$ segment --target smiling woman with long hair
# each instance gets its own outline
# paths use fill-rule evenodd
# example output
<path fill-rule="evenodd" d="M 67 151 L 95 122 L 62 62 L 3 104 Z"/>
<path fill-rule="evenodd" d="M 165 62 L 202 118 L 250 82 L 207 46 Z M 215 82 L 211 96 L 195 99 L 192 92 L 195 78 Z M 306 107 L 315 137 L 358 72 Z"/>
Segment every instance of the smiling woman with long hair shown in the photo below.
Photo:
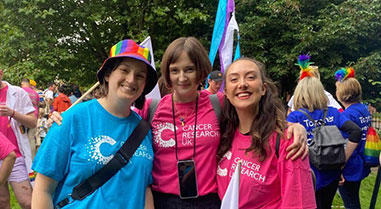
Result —
<path fill-rule="evenodd" d="M 308 159 L 285 160 L 286 148 L 291 144 L 293 140 L 286 140 L 285 135 L 287 134 L 285 116 L 285 111 L 279 98 L 276 87 L 265 74 L 265 65 L 255 60 L 247 58 L 241 58 L 232 64 L 225 73 L 225 103 L 221 125 L 221 140 L 218 151 L 220 161 L 218 165 L 217 176 L 218 191 L 220 198 L 223 198 L 231 178 L 239 161 L 243 162 L 240 175 L 239 208 L 244 209 L 267 208 L 316 208 L 315 203 L 313 185 L 309 167 Z M 275 147 L 279 136 L 279 149 Z"/>

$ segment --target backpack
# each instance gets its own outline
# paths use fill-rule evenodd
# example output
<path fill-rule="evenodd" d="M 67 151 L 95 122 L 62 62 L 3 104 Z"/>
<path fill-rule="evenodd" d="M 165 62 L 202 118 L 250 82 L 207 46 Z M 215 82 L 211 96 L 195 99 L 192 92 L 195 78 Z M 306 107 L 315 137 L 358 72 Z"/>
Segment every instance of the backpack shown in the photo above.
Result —
<path fill-rule="evenodd" d="M 309 158 L 310 164 L 319 170 L 328 170 L 341 169 L 345 162 L 345 147 L 346 142 L 338 128 L 334 125 L 325 125 L 325 121 L 327 114 L 327 109 L 324 110 L 323 122 L 319 127 L 316 122 L 308 113 L 301 109 L 297 110 L 302 113 L 307 116 L 309 120 L 315 124 L 315 128 L 312 130 L 313 138 L 311 145 L 309 145 Z"/>
<path fill-rule="evenodd" d="M 376 167 L 380 165 L 379 158 L 379 157 L 381 150 L 381 143 L 379 135 L 378 135 L 376 130 L 371 126 L 370 126 L 367 131 L 367 133 L 364 151 L 363 157 L 364 156 L 365 165 L 372 167 Z"/>
<path fill-rule="evenodd" d="M 221 117 L 221 105 L 218 96 L 215 94 L 209 95 L 209 97 L 210 100 L 218 121 L 220 121 Z M 150 102 L 149 108 L 147 114 L 147 121 L 150 125 L 152 122 L 152 120 L 155 113 L 160 100 L 158 99 L 152 99 L 151 104 Z"/>

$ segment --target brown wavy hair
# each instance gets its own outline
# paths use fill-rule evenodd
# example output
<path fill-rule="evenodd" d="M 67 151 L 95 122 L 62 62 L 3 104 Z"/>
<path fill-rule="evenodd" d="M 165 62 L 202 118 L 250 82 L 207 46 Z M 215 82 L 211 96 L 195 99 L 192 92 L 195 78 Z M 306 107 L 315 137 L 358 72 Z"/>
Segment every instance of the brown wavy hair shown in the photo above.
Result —
<path fill-rule="evenodd" d="M 266 86 L 266 90 L 265 95 L 262 96 L 259 102 L 258 112 L 253 121 L 250 132 L 251 138 L 252 138 L 250 147 L 246 148 L 246 153 L 251 152 L 262 161 L 266 159 L 267 155 L 266 149 L 268 145 L 269 138 L 274 130 L 282 136 L 286 125 L 285 114 L 285 110 L 281 101 L 278 95 L 278 90 L 276 86 L 266 75 L 264 64 L 254 59 L 248 58 L 240 58 L 234 62 L 238 62 L 244 60 L 250 61 L 257 65 L 264 85 Z M 217 156 L 221 159 L 226 152 L 231 149 L 234 138 L 234 134 L 239 125 L 239 119 L 234 106 L 229 101 L 225 95 L 224 100 L 224 105 L 222 113 L 222 119 L 220 122 L 221 138 L 217 154 Z M 224 79 L 226 82 L 226 75 L 230 68 L 230 65 L 224 75 Z"/>

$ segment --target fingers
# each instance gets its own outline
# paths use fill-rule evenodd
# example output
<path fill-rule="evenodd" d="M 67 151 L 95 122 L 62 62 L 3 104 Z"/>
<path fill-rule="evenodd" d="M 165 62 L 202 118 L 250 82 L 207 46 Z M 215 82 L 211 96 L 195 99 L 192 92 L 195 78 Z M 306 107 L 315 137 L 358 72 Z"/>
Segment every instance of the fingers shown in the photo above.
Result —
<path fill-rule="evenodd" d="M 54 111 L 51 115 L 51 116 L 48 120 L 48 125 L 50 124 L 49 128 L 52 124 L 54 123 L 52 122 L 58 123 L 56 124 L 61 125 L 62 123 L 62 119 L 63 119 L 59 112 Z"/>
<path fill-rule="evenodd" d="M 305 150 L 302 156 L 303 161 L 308 155 L 309 153 L 309 150 L 307 144 L 305 144 Z"/>
<path fill-rule="evenodd" d="M 287 154 L 286 159 L 290 159 L 290 157 L 294 155 L 299 149 L 300 148 L 300 144 L 295 142 L 293 143 L 289 146 L 286 149 Z"/>

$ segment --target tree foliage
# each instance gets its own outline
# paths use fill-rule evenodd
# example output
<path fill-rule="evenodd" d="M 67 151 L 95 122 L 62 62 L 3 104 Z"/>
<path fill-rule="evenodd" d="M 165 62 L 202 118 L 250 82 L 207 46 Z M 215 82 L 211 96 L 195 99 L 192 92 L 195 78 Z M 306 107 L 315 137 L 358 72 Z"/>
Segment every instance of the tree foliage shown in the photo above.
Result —
<path fill-rule="evenodd" d="M 0 0 L 0 67 L 5 68 L 5 79 L 17 84 L 24 77 L 32 78 L 42 85 L 55 79 L 73 82 L 85 87 L 92 85 L 95 81 L 95 73 L 107 56 L 109 47 L 122 39 L 131 38 L 139 42 L 149 35 L 152 39 L 157 68 L 163 53 L 169 43 L 180 36 L 194 36 L 200 39 L 206 48 L 209 48 L 218 1 L 196 0 L 192 1 L 180 0 L 173 1 L 161 0 L 136 0 L 132 1 L 110 0 Z M 298 69 L 295 65 L 298 54 L 305 53 L 312 55 L 312 61 L 319 66 L 323 83 L 329 92 L 334 93 L 334 84 L 333 73 L 341 67 L 352 66 L 356 69 L 356 76 L 362 84 L 364 99 L 380 106 L 381 56 L 381 0 L 322 0 L 318 1 L 298 0 L 236 0 L 236 15 L 240 28 L 241 51 L 243 55 L 255 58 L 265 63 L 271 77 L 279 83 L 283 96 L 292 93 L 297 81 Z"/>

